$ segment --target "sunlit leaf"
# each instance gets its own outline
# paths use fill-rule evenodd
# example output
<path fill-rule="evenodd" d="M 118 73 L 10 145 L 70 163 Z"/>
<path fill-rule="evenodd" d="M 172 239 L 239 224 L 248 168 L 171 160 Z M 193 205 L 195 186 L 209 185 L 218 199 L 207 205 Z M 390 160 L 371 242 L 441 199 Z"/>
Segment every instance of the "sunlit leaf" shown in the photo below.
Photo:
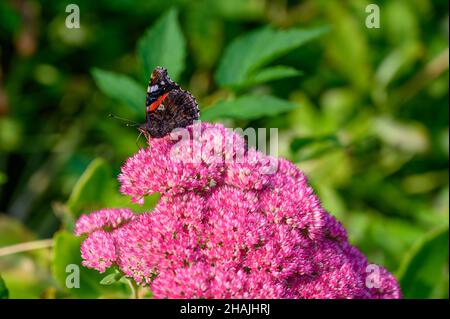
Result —
<path fill-rule="evenodd" d="M 107 204 L 108 200 L 112 195 L 116 186 L 111 178 L 112 172 L 110 166 L 104 161 L 100 159 L 96 159 L 91 163 L 75 185 L 67 205 L 75 218 L 79 217 L 83 213 L 87 213 L 95 209 L 103 208 L 105 204 Z"/>
<path fill-rule="evenodd" d="M 121 280 L 124 276 L 122 273 L 117 272 L 115 273 L 109 274 L 103 278 L 102 279 L 100 282 L 100 284 L 105 285 L 111 285 Z"/>
<path fill-rule="evenodd" d="M 150 74 L 156 66 L 161 66 L 167 68 L 171 78 L 177 81 L 185 66 L 186 46 L 184 37 L 177 19 L 178 13 L 176 10 L 171 10 L 158 20 L 150 27 L 139 41 L 138 46 L 138 54 L 145 72 L 145 78 L 149 79 Z"/>
<path fill-rule="evenodd" d="M 130 111 L 134 113 L 141 114 L 145 106 L 145 97 L 146 91 L 144 86 L 142 86 L 133 79 L 124 75 L 99 69 L 93 69 L 92 74 L 97 85 L 104 94 L 120 101 L 129 107 Z"/>
<path fill-rule="evenodd" d="M 299 106 L 296 104 L 273 96 L 265 95 L 244 95 L 232 100 L 219 102 L 213 106 L 206 109 L 202 112 L 201 119 L 208 121 L 213 119 L 222 118 L 244 119 L 248 120 L 260 118 L 264 116 L 271 116 L 291 110 Z"/>
<path fill-rule="evenodd" d="M 407 298 L 448 298 L 448 280 L 449 234 L 448 225 L 445 228 L 433 231 L 420 240 L 405 257 L 400 268 L 398 275 L 404 296 Z"/>
<path fill-rule="evenodd" d="M 306 42 L 312 40 L 325 32 L 326 28 L 319 28 L 307 30 L 294 29 L 288 30 L 277 30 L 267 27 L 247 34 L 234 40 L 226 49 L 215 76 L 215 77 L 220 86 L 238 86 L 242 85 L 247 81 L 263 66 L 297 48 Z"/>
<path fill-rule="evenodd" d="M 211 3 L 220 3 L 214 0 L 210 0 L 208 1 L 199 1 L 191 3 L 191 10 L 187 10 L 186 14 L 184 18 L 186 22 L 184 25 L 189 42 L 190 54 L 199 68 L 205 67 L 207 68 L 211 68 L 215 65 L 217 60 L 221 53 L 224 39 L 224 25 L 223 21 L 219 20 L 215 14 L 211 14 Z M 204 47 L 208 48 L 206 51 Z"/>
<path fill-rule="evenodd" d="M 265 2 L 257 0 L 248 0 L 244 1 L 240 0 L 233 0 L 221 1 L 211 0 L 217 8 L 217 13 L 222 16 L 226 18 L 235 20 L 242 19 L 247 21 L 251 19 L 260 19 L 264 17 Z"/>
<path fill-rule="evenodd" d="M 6 152 L 15 150 L 19 146 L 21 142 L 22 137 L 22 133 L 21 124 L 17 121 L 12 118 L 8 117 L 0 117 L 0 152 Z"/>
<path fill-rule="evenodd" d="M 374 133 L 378 135 L 383 142 L 393 147 L 398 148 L 406 152 L 417 153 L 424 153 L 429 147 L 429 137 L 427 132 L 422 125 L 414 122 L 410 123 L 401 121 L 394 118 L 381 116 L 373 119 L 373 125 L 372 129 Z"/>
<path fill-rule="evenodd" d="M 367 90 L 372 83 L 370 80 L 372 72 L 372 67 L 369 61 L 369 54 L 370 52 L 367 39 L 367 33 L 363 32 L 370 29 L 361 27 L 364 22 L 353 15 L 346 4 L 341 1 L 325 1 L 318 3 L 324 11 L 327 19 L 333 26 L 331 32 L 326 36 L 327 47 L 326 45 L 327 54 L 330 60 L 330 64 L 337 69 L 339 75 L 343 76 L 351 82 L 354 87 L 362 91 Z"/>
<path fill-rule="evenodd" d="M 283 66 L 276 66 L 274 67 L 269 67 L 257 72 L 250 76 L 244 85 L 246 86 L 250 86 L 267 82 L 281 79 L 291 77 L 298 76 L 302 74 L 302 72 L 291 67 Z"/>

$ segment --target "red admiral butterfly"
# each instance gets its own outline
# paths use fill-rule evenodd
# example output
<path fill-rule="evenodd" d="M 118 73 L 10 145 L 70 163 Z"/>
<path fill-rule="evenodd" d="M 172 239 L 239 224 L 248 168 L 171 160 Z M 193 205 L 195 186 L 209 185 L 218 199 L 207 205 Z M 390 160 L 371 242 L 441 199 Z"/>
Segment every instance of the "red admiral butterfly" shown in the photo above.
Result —
<path fill-rule="evenodd" d="M 190 125 L 199 118 L 199 112 L 198 105 L 194 97 L 187 91 L 181 89 L 179 85 L 170 79 L 166 69 L 162 67 L 156 67 L 152 73 L 147 90 L 146 103 L 146 123 L 139 126 L 139 130 L 146 136 L 157 138 L 163 137 L 170 133 L 174 128 L 183 128 Z"/>

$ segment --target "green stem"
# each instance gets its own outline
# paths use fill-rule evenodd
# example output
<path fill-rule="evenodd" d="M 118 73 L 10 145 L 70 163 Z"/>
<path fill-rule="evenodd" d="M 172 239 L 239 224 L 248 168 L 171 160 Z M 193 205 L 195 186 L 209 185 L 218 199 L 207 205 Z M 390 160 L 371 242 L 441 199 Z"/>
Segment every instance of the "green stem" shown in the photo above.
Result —
<path fill-rule="evenodd" d="M 136 283 L 133 279 L 128 279 L 128 281 L 131 291 L 131 299 L 139 299 L 138 289 L 138 285 Z"/>

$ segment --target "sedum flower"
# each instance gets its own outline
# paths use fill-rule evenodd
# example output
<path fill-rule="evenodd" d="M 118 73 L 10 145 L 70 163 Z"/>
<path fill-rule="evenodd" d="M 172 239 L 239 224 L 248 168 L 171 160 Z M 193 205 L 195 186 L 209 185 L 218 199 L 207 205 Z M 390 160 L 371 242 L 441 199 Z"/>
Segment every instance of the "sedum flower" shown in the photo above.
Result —
<path fill-rule="evenodd" d="M 82 215 L 78 220 L 76 224 L 75 231 L 75 235 L 89 234 L 97 230 L 103 229 L 104 230 L 117 228 L 122 224 L 134 218 L 135 216 L 131 210 L 127 209 L 104 209 L 98 212 L 94 212 L 89 215 Z"/>
<path fill-rule="evenodd" d="M 155 298 L 401 298 L 400 288 L 394 277 L 381 266 L 370 267 L 364 255 L 348 243 L 346 231 L 338 221 L 321 207 L 319 199 L 308 184 L 306 176 L 293 164 L 283 159 L 276 160 L 276 170 L 267 169 L 275 159 L 252 149 L 246 151 L 243 138 L 220 125 L 197 123 L 178 133 L 158 139 L 150 139 L 148 149 L 143 149 L 126 161 L 119 176 L 122 193 L 130 196 L 133 201 L 142 203 L 146 195 L 158 192 L 162 195 L 153 212 L 136 215 L 125 209 L 105 209 L 80 218 L 76 226 L 76 235 L 88 234 L 82 245 L 83 265 L 103 272 L 107 266 L 117 265 L 123 273 L 141 285 L 149 286 Z"/>
<path fill-rule="evenodd" d="M 113 236 L 109 233 L 102 230 L 98 230 L 90 234 L 88 238 L 82 243 L 81 248 L 81 255 L 83 259 L 82 265 L 87 267 L 96 269 L 102 273 L 109 267 L 113 265 L 117 259 L 115 244 Z"/>

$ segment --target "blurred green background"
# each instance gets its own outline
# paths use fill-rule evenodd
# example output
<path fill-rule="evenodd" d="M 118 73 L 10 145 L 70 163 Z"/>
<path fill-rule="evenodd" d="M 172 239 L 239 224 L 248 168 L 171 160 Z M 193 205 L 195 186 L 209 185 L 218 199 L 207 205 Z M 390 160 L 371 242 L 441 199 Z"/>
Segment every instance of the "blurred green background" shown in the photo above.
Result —
<path fill-rule="evenodd" d="M 79 240 L 70 234 L 75 218 L 82 213 L 104 206 L 129 206 L 138 212 L 151 208 L 156 198 L 140 208 L 119 195 L 116 177 L 124 160 L 138 150 L 136 130 L 106 117 L 112 113 L 140 122 L 144 121 L 145 89 L 151 69 L 155 64 L 166 66 L 171 76 L 198 98 L 203 120 L 221 122 L 230 127 L 275 127 L 279 129 L 279 155 L 292 161 L 308 175 L 325 208 L 342 221 L 348 231 L 351 242 L 366 254 L 370 261 L 384 265 L 399 278 L 406 298 L 448 298 L 449 134 L 448 55 L 449 17 L 447 1 L 416 0 L 366 1 L 318 0 L 314 1 L 264 0 L 188 0 L 10 1 L 1 0 L 0 8 L 0 297 L 23 298 L 123 297 L 127 286 L 99 286 L 99 275 L 83 269 L 81 290 L 64 288 L 65 264 L 79 262 Z M 80 9 L 80 29 L 68 29 L 65 24 L 68 3 L 76 3 Z M 375 2 L 380 8 L 380 28 L 366 28 L 366 6 Z"/>

